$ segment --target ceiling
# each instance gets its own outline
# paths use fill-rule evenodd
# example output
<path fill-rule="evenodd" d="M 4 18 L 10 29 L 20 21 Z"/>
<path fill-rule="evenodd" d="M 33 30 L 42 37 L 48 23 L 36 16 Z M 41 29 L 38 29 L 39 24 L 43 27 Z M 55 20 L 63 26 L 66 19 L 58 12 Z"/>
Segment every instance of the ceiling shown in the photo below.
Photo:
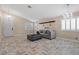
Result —
<path fill-rule="evenodd" d="M 64 4 L 31 4 L 32 8 L 28 8 L 28 6 L 27 8 L 28 4 L 6 4 L 8 5 L 4 4 L 2 5 L 0 5 L 2 9 L 3 10 L 7 12 L 11 13 L 18 16 L 23 17 L 32 21 L 37 21 L 43 18 L 49 18 L 58 16 L 63 15 L 64 11 L 65 13 L 66 5 Z M 70 7 L 70 11 L 72 12 L 79 11 L 79 5 L 77 4 L 71 4 Z"/>

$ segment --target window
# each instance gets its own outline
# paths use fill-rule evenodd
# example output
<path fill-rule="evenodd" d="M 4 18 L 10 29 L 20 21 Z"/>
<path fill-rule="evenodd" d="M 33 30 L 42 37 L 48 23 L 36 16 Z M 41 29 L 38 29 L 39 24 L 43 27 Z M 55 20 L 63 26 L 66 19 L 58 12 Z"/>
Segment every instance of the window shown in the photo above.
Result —
<path fill-rule="evenodd" d="M 68 31 L 72 31 L 79 30 L 79 18 L 75 19 L 74 17 L 73 19 L 69 20 L 71 19 L 62 20 L 61 26 L 62 30 Z"/>
<path fill-rule="evenodd" d="M 75 23 L 76 20 L 75 19 L 71 19 L 71 30 L 76 30 L 76 21 Z"/>
<path fill-rule="evenodd" d="M 65 23 L 66 25 L 66 30 L 70 30 L 70 20 L 68 18 L 65 22 L 67 23 Z"/>
<path fill-rule="evenodd" d="M 79 18 L 77 18 L 77 30 L 79 30 Z"/>
<path fill-rule="evenodd" d="M 62 20 L 61 24 L 62 30 L 65 30 L 65 20 Z"/>

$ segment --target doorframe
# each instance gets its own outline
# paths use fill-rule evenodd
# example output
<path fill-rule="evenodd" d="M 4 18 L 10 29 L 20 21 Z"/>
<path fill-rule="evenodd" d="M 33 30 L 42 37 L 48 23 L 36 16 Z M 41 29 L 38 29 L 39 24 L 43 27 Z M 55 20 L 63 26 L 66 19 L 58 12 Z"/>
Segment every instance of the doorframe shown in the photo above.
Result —
<path fill-rule="evenodd" d="M 3 14 L 2 21 L 2 35 L 5 37 L 13 37 L 14 36 L 13 32 L 15 31 L 13 30 L 12 29 L 14 26 L 14 22 L 12 18 L 12 27 L 11 27 L 12 35 L 10 36 L 5 36 L 4 31 L 5 24 L 4 23 L 6 19 L 6 17 L 9 15 L 7 14 Z M 8 19 L 8 18 L 7 17 L 7 19 Z"/>

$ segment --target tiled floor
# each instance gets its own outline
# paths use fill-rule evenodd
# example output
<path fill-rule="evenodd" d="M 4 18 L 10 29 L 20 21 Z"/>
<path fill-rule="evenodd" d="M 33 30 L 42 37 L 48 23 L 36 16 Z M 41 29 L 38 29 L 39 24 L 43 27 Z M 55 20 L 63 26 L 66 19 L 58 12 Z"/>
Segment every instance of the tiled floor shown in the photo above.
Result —
<path fill-rule="evenodd" d="M 43 39 L 36 41 L 32 42 L 26 39 L 26 37 L 10 37 L 8 38 L 4 38 L 0 40 L 0 54 L 3 55 L 8 55 L 6 54 L 11 55 L 15 55 L 13 54 L 18 55 L 55 55 L 53 54 L 57 55 L 55 54 L 60 55 L 66 54 L 64 55 L 69 54 L 67 55 L 71 54 L 70 55 L 74 54 L 72 55 L 79 54 L 79 42 L 77 41 L 68 40 L 59 38 L 53 39 L 54 40 Z"/>

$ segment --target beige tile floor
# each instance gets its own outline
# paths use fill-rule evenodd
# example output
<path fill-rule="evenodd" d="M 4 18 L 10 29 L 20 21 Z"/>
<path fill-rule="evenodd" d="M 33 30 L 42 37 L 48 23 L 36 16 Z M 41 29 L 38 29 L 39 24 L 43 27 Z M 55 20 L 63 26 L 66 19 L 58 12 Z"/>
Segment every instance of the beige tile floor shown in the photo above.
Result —
<path fill-rule="evenodd" d="M 32 42 L 26 39 L 28 38 L 25 37 L 7 37 L 9 38 L 4 38 L 0 39 L 0 55 L 72 55 L 79 54 L 79 41 L 68 40 L 67 38 L 67 40 L 65 39 L 58 38 L 51 40 L 46 39 L 42 39 L 37 41 Z"/>

